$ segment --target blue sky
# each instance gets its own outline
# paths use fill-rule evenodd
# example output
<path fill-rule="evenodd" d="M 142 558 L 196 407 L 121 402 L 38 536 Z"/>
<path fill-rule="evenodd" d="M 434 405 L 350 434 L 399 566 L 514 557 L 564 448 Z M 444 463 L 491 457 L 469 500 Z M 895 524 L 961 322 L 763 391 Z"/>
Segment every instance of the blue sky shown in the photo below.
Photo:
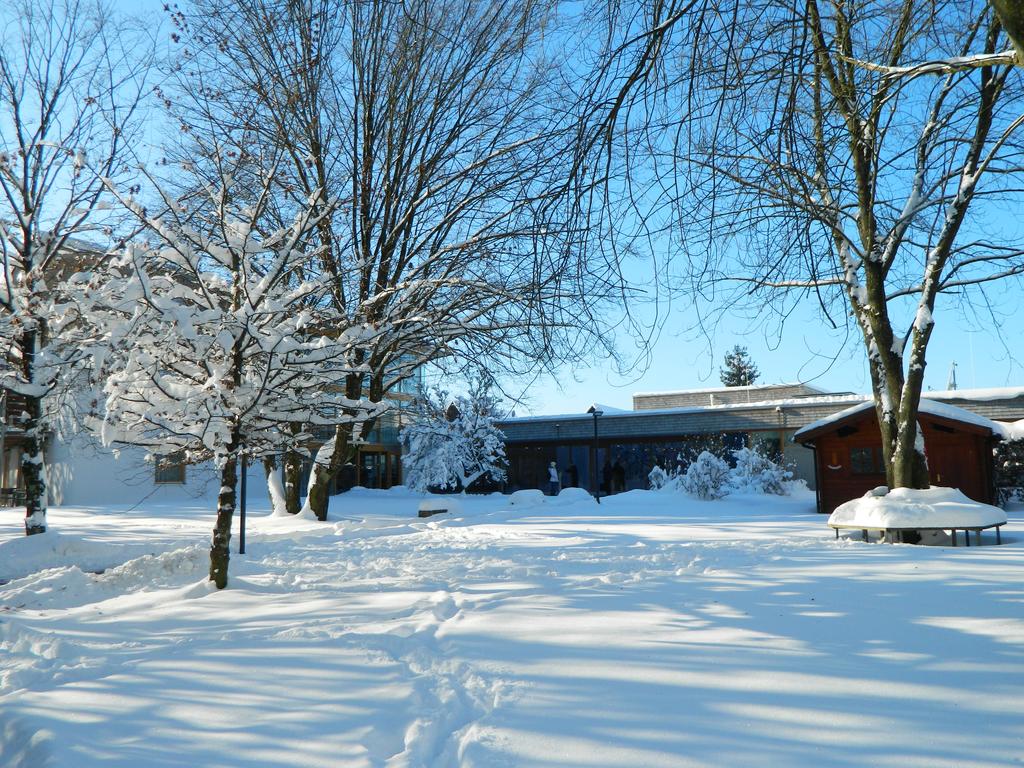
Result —
<path fill-rule="evenodd" d="M 725 353 L 736 343 L 746 346 L 761 373 L 759 383 L 806 382 L 826 390 L 868 393 L 870 385 L 861 341 L 855 335 L 844 341 L 843 335 L 826 328 L 812 307 L 787 324 L 780 338 L 771 331 L 751 330 L 749 321 L 741 320 L 720 328 L 711 341 L 714 353 L 709 352 L 708 343 L 674 331 L 692 324 L 693 318 L 685 309 L 677 308 L 668 315 L 663 332 L 653 349 L 652 359 L 647 369 L 637 368 L 629 378 L 618 375 L 610 361 L 597 363 L 587 370 L 564 370 L 558 380 L 542 379 L 533 384 L 528 401 L 516 411 L 521 415 L 578 412 L 595 402 L 630 409 L 632 393 L 719 386 L 718 372 Z M 926 389 L 945 390 L 951 362 L 956 361 L 958 388 L 1024 385 L 1024 340 L 1024 327 L 1021 282 L 1008 286 L 1000 305 L 1010 316 L 1000 327 L 979 328 L 942 297 L 934 315 L 936 324 L 932 338 L 925 379 Z M 628 349 L 629 339 L 622 339 L 621 347 Z M 1006 347 L 1019 359 L 1013 361 Z"/>

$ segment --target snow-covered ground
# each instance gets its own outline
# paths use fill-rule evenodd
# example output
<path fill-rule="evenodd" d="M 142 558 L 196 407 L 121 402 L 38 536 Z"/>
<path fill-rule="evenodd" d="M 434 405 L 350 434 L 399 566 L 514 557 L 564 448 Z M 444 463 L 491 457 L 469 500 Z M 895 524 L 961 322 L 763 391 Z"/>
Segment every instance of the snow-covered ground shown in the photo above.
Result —
<path fill-rule="evenodd" d="M 1001 546 L 946 548 L 836 541 L 807 493 L 788 498 L 741 496 L 703 503 L 674 493 L 634 491 L 604 500 L 509 505 L 507 497 L 462 498 L 458 517 L 416 518 L 419 495 L 358 490 L 332 500 L 331 523 L 251 516 L 246 556 L 232 555 L 230 589 L 217 593 L 206 586 L 209 508 L 53 509 L 50 534 L 23 539 L 18 511 L 0 512 L 0 628 L 0 765 L 9 768 L 141 766 L 974 766 L 1020 765 L 1024 756 L 1024 509 L 1011 510 Z"/>

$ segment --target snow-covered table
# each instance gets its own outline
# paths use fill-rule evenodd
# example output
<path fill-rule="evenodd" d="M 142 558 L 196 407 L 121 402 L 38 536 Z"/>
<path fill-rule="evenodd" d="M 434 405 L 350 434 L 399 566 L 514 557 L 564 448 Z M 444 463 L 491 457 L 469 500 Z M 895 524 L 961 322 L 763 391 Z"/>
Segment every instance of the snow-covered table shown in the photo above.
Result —
<path fill-rule="evenodd" d="M 957 546 L 957 530 L 964 531 L 965 546 L 970 546 L 970 531 L 976 532 L 976 546 L 981 544 L 981 530 L 995 528 L 997 544 L 1001 544 L 1000 528 L 1008 522 L 1005 512 L 1000 508 L 971 500 L 957 489 L 934 487 L 924 490 L 900 488 L 890 490 L 883 486 L 869 492 L 862 497 L 842 504 L 830 516 L 828 523 L 836 532 L 837 540 L 841 529 L 860 529 L 866 542 L 869 530 L 881 532 L 883 540 L 904 542 L 906 531 L 950 531 L 953 547 Z"/>

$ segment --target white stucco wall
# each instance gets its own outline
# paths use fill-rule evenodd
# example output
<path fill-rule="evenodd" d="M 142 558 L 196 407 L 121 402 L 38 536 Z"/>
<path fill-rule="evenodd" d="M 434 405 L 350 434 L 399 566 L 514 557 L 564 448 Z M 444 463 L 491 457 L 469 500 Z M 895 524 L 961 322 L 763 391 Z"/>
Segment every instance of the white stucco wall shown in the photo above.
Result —
<path fill-rule="evenodd" d="M 170 503 L 179 502 L 193 504 L 200 500 L 214 503 L 219 487 L 219 478 L 212 463 L 186 467 L 186 482 L 182 484 L 156 484 L 154 465 L 145 461 L 146 450 L 136 448 L 124 448 L 116 452 L 106 448 L 90 437 L 79 436 L 71 440 L 53 440 L 49 452 L 48 480 L 50 504 L 68 506 L 131 505 L 145 503 Z M 249 508 L 267 508 L 269 504 L 262 464 L 249 467 L 247 496 Z"/>
<path fill-rule="evenodd" d="M 816 488 L 814 463 L 815 459 L 814 451 L 799 444 L 791 442 L 793 432 L 789 430 L 786 434 L 784 453 L 785 463 L 793 470 L 795 479 L 804 479 L 811 490 Z"/>

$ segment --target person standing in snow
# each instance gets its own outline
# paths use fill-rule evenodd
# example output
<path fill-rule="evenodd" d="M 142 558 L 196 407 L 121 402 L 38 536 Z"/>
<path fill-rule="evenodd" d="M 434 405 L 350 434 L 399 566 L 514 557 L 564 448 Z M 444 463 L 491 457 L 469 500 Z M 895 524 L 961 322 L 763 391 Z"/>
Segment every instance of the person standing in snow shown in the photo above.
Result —
<path fill-rule="evenodd" d="M 601 470 L 601 475 L 600 488 L 603 495 L 607 496 L 612 492 L 611 488 L 612 476 L 612 466 L 609 459 L 606 459 Z"/>
<path fill-rule="evenodd" d="M 618 458 L 617 458 L 612 469 L 612 488 L 611 492 L 614 494 L 620 493 L 625 491 L 625 469 Z"/>
<path fill-rule="evenodd" d="M 551 496 L 557 496 L 559 492 L 560 488 L 559 474 L 557 468 L 556 461 L 551 461 L 549 467 L 549 488 Z"/>

